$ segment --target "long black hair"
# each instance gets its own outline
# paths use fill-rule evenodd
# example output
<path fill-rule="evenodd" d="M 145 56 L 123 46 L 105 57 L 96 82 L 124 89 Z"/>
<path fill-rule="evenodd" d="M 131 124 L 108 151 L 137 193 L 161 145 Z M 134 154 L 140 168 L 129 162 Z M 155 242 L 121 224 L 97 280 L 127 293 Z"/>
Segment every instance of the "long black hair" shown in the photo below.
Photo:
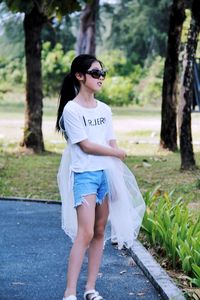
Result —
<path fill-rule="evenodd" d="M 87 54 L 82 54 L 78 56 L 72 61 L 71 67 L 71 71 L 65 77 L 62 84 L 59 96 L 59 102 L 57 114 L 56 129 L 57 131 L 61 131 L 60 130 L 59 122 L 63 112 L 64 107 L 67 103 L 69 101 L 74 99 L 78 93 L 80 88 L 80 84 L 78 80 L 75 75 L 77 73 L 86 74 L 87 70 L 91 67 L 92 63 L 97 62 L 99 62 L 102 67 L 104 67 L 103 66 L 102 62 L 98 60 L 95 56 Z"/>

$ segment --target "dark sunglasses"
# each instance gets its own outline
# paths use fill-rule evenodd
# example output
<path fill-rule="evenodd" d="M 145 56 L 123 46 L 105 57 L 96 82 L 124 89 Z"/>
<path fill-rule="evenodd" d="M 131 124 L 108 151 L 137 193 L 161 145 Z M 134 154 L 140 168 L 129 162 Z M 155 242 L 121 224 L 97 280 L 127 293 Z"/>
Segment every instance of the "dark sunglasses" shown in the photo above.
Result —
<path fill-rule="evenodd" d="M 98 79 L 101 77 L 105 78 L 106 76 L 106 70 L 93 69 L 91 70 L 86 71 L 86 74 L 88 74 L 92 76 L 93 78 Z"/>

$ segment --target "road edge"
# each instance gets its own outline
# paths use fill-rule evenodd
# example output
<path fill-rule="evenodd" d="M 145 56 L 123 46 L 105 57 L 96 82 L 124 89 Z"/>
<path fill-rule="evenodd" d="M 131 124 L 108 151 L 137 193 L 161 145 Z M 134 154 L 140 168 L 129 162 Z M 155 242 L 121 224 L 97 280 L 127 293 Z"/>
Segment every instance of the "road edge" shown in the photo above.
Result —
<path fill-rule="evenodd" d="M 173 281 L 162 267 L 156 261 L 152 256 L 141 243 L 137 240 L 135 240 L 133 246 L 129 250 L 131 256 L 147 277 L 152 284 L 160 294 L 165 300 L 186 300 L 181 290 L 177 287 Z"/>
<path fill-rule="evenodd" d="M 0 196 L 0 202 L 1 200 L 5 201 L 3 200 L 8 201 L 6 200 L 11 201 L 15 201 L 30 202 L 36 202 L 40 203 L 53 204 L 57 204 L 61 205 L 61 201 L 60 200 L 56 200 L 40 199 L 27 198 L 17 197 L 4 197 Z"/>

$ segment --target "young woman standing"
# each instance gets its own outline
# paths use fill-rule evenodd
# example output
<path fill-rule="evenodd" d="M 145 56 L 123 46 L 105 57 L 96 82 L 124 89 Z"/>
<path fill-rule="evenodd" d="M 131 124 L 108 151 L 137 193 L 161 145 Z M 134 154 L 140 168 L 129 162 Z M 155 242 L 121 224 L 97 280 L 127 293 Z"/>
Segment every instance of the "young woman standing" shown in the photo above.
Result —
<path fill-rule="evenodd" d="M 126 156 L 125 151 L 117 147 L 116 141 L 112 126 L 112 114 L 109 106 L 95 98 L 95 93 L 101 89 L 106 75 L 102 62 L 93 56 L 84 54 L 76 57 L 71 64 L 71 71 L 65 78 L 61 89 L 57 120 L 57 129 L 63 131 L 68 143 L 68 147 L 67 154 L 68 158 L 68 180 L 63 185 L 69 185 L 69 193 L 65 192 L 65 197 L 74 199 L 71 203 L 64 199 L 65 203 L 62 209 L 64 214 L 73 207 L 77 217 L 76 233 L 72 234 L 74 242 L 70 253 L 67 276 L 67 284 L 63 300 L 76 300 L 76 291 L 78 278 L 86 250 L 88 249 L 88 276 L 86 284 L 85 291 L 83 296 L 85 300 L 99 300 L 103 299 L 95 289 L 95 284 L 100 265 L 104 243 L 104 232 L 109 213 L 109 187 L 110 185 L 106 171 L 107 159 L 112 156 L 122 161 Z M 67 218 L 68 226 L 66 232 L 68 235 L 72 227 L 70 220 L 73 224 L 75 217 L 70 216 Z M 59 185 L 61 193 L 62 197 L 62 186 Z M 67 168 L 66 164 L 63 162 L 64 168 Z M 71 197 L 70 194 L 70 189 L 72 192 Z"/>

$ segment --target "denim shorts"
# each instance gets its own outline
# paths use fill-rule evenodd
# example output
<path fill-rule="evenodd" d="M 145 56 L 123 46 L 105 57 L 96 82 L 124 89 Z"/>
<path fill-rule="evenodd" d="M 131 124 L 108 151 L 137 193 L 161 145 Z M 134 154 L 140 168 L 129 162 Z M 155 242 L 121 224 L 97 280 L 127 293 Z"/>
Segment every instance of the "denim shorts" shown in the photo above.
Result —
<path fill-rule="evenodd" d="M 73 187 L 74 199 L 74 207 L 76 207 L 82 204 L 87 202 L 84 197 L 88 195 L 95 194 L 96 194 L 96 204 L 102 204 L 105 198 L 108 193 L 108 184 L 105 172 L 104 170 L 100 170 L 96 171 L 89 171 L 80 173 L 74 172 L 74 183 Z"/>

